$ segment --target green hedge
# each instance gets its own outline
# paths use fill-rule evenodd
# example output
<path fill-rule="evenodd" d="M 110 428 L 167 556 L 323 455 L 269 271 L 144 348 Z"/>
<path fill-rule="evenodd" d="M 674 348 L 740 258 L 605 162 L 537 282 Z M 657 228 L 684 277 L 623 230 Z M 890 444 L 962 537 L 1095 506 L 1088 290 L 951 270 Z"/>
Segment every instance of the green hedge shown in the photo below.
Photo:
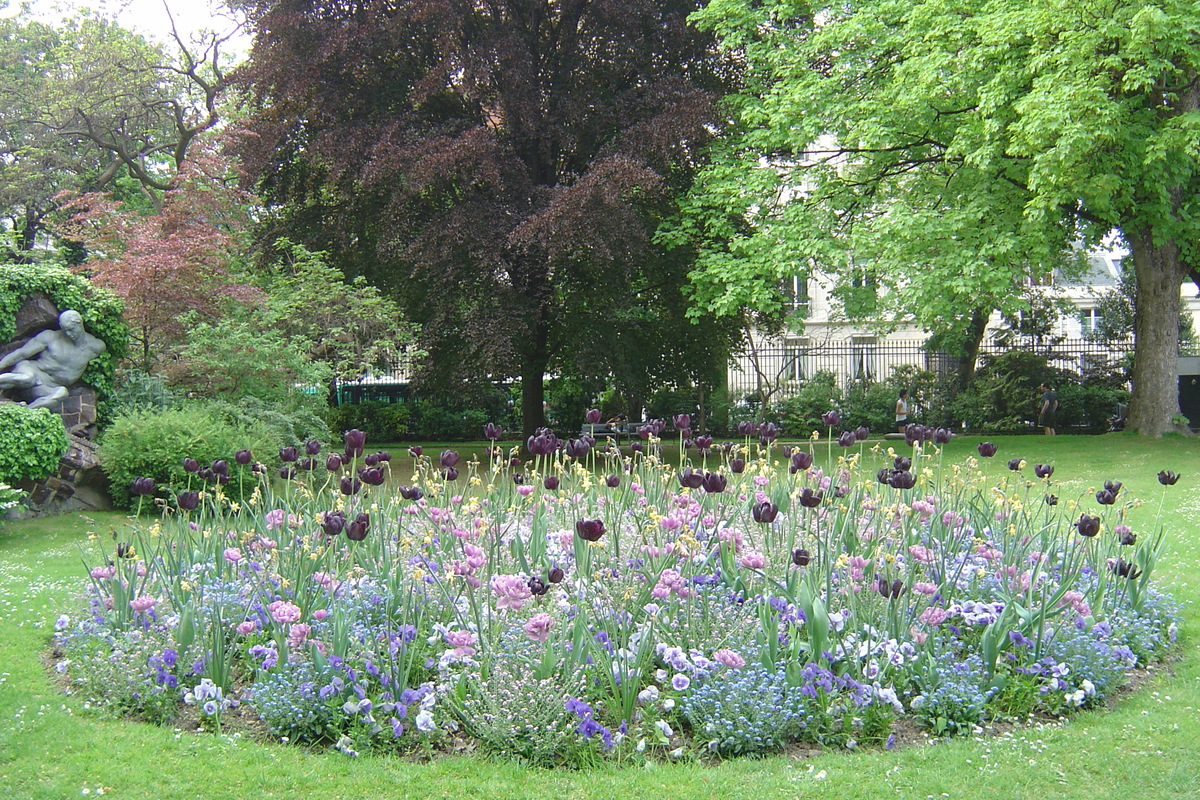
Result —
<path fill-rule="evenodd" d="M 13 483 L 22 479 L 39 480 L 48 476 L 57 469 L 61 456 L 66 452 L 69 442 L 61 416 L 45 408 L 33 409 L 14 403 L 1 403 L 0 408 L 0 483 Z"/>
<path fill-rule="evenodd" d="M 243 485 L 247 494 L 257 485 L 257 478 L 234 462 L 234 454 L 241 449 L 250 449 L 257 460 L 276 465 L 278 448 L 283 444 L 269 425 L 261 422 L 232 422 L 223 410 L 211 404 L 196 402 L 157 411 L 134 410 L 116 417 L 98 442 L 98 452 L 104 471 L 110 479 L 110 493 L 116 506 L 126 508 L 132 505 L 128 487 L 135 477 L 150 477 L 160 486 L 156 496 L 162 497 L 166 491 L 180 491 L 190 483 L 193 489 L 201 488 L 198 480 L 184 471 L 183 458 L 194 458 L 203 466 L 209 466 L 213 460 L 223 459 L 228 462 L 231 480 L 225 488 L 226 494 L 235 499 L 243 498 L 240 489 Z"/>

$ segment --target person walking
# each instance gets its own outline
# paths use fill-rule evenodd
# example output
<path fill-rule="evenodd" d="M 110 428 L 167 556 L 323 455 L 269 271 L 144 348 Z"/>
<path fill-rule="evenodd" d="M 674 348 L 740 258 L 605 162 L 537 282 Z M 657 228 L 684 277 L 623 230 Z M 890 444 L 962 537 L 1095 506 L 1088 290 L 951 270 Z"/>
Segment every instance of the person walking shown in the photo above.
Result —
<path fill-rule="evenodd" d="M 907 400 L 908 396 L 908 391 L 902 388 L 899 392 L 895 407 L 895 423 L 900 433 L 904 433 L 909 420 L 910 408 Z"/>
<path fill-rule="evenodd" d="M 1039 415 L 1038 423 L 1044 430 L 1045 435 L 1050 436 L 1056 435 L 1056 414 L 1059 402 L 1057 394 L 1051 386 L 1044 382 L 1039 387 L 1039 391 L 1042 392 L 1042 403 Z"/>

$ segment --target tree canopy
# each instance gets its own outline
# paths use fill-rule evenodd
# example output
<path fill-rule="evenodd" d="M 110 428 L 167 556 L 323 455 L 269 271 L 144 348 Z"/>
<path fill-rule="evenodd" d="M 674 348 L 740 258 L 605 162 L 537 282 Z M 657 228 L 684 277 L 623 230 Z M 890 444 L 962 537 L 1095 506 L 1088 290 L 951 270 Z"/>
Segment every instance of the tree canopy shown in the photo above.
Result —
<path fill-rule="evenodd" d="M 870 269 L 891 290 L 884 300 L 892 310 L 936 332 L 975 328 L 991 309 L 1013 310 L 1020 285 L 1063 260 L 1071 244 L 1095 242 L 1112 229 L 1121 230 L 1136 266 L 1139 296 L 1130 426 L 1152 436 L 1171 429 L 1179 408 L 1175 364 L 1180 285 L 1196 262 L 1200 84 L 1197 78 L 1200 8 L 1189 2 L 974 0 L 873 0 L 823 5 L 777 0 L 713 0 L 695 19 L 747 63 L 747 88 L 728 103 L 735 130 L 701 178 L 673 240 L 703 243 L 701 266 L 693 274 L 695 296 L 701 307 L 730 314 L 744 306 L 769 307 L 780 272 L 816 265 L 849 281 L 857 270 Z"/>
<path fill-rule="evenodd" d="M 365 276 L 402 299 L 411 318 L 423 326 L 421 344 L 430 354 L 424 382 L 452 386 L 470 378 L 520 376 L 524 425 L 527 431 L 543 423 L 543 376 L 549 371 L 573 372 L 620 358 L 619 333 L 638 323 L 651 332 L 664 306 L 682 310 L 686 264 L 653 244 L 652 235 L 672 196 L 689 186 L 702 147 L 715 131 L 715 104 L 732 74 L 730 64 L 717 57 L 712 37 L 687 25 L 696 0 L 589 2 L 585 0 L 500 0 L 481 4 L 437 0 L 330 2 L 322 0 L 240 0 L 256 30 L 255 46 L 240 79 L 250 92 L 250 131 L 242 153 L 262 196 L 279 207 L 269 234 L 285 233 L 294 240 L 327 252 L 339 267 Z"/>

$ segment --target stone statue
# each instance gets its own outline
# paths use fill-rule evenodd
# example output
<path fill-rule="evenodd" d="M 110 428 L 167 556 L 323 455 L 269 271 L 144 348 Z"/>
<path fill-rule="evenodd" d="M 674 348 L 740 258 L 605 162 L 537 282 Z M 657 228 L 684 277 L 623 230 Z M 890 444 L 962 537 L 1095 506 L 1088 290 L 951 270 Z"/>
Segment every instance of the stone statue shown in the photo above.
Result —
<path fill-rule="evenodd" d="M 28 399 L 28 408 L 48 407 L 60 402 L 68 396 L 71 385 L 78 381 L 90 361 L 106 349 L 104 342 L 85 332 L 81 315 L 76 310 L 66 309 L 58 317 L 60 330 L 44 330 L 17 349 L 0 359 L 0 390 L 15 389 L 22 391 Z"/>

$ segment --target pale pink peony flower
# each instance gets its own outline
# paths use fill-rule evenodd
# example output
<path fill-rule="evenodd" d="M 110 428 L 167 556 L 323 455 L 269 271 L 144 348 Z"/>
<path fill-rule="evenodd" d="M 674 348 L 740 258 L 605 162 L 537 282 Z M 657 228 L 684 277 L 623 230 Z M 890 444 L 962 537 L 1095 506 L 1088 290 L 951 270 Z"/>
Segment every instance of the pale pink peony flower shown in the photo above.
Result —
<path fill-rule="evenodd" d="M 948 612 L 943 608 L 935 606 L 929 606 L 919 617 L 920 621 L 928 625 L 934 626 L 939 625 L 945 621 L 948 616 Z"/>
<path fill-rule="evenodd" d="M 94 579 L 100 580 L 103 579 L 112 579 L 116 574 L 116 565 L 109 565 L 107 566 L 93 568 L 90 572 L 90 576 Z"/>
<path fill-rule="evenodd" d="M 449 631 L 444 634 L 444 639 L 453 649 L 455 656 L 460 658 L 473 655 L 477 650 L 472 646 L 476 643 L 476 637 L 472 632 L 465 630 L 458 630 L 454 631 Z"/>
<path fill-rule="evenodd" d="M 143 595 L 130 600 L 130 607 L 136 612 L 143 613 L 154 607 L 158 602 L 157 598 L 147 595 Z"/>
<path fill-rule="evenodd" d="M 496 605 L 498 609 L 510 608 L 514 610 L 520 609 L 533 595 L 525 579 L 518 575 L 498 575 L 491 579 L 490 585 L 497 598 Z"/>
<path fill-rule="evenodd" d="M 247 620 L 239 624 L 236 629 L 239 634 L 244 635 L 248 635 L 257 630 L 258 626 L 257 621 Z"/>
<path fill-rule="evenodd" d="M 548 614 L 543 612 L 539 612 L 532 617 L 523 627 L 524 632 L 531 641 L 538 642 L 543 642 L 547 641 L 551 630 L 554 625 L 554 619 Z"/>
<path fill-rule="evenodd" d="M 289 602 L 280 600 L 269 604 L 267 608 L 273 619 L 280 624 L 288 624 L 298 622 L 302 615 L 301 609 L 297 606 Z"/>
<path fill-rule="evenodd" d="M 299 648 L 307 640 L 311 633 L 311 627 L 307 624 L 301 622 L 291 625 L 288 635 L 288 642 L 290 647 L 294 649 Z"/>
<path fill-rule="evenodd" d="M 243 556 L 241 550 L 235 547 L 229 547 L 224 550 L 223 555 L 224 559 L 232 564 L 236 564 L 242 560 Z"/>
<path fill-rule="evenodd" d="M 744 667 L 746 663 L 745 658 L 733 650 L 727 648 L 723 648 L 713 652 L 712 659 L 730 668 L 737 669 Z"/>
<path fill-rule="evenodd" d="M 277 529 L 283 525 L 285 518 L 285 512 L 281 509 L 273 509 L 265 514 L 264 520 L 267 530 Z"/>
<path fill-rule="evenodd" d="M 765 565 L 765 557 L 762 553 L 755 551 L 749 551 L 738 558 L 738 563 L 744 567 L 751 569 L 762 569 Z"/>

